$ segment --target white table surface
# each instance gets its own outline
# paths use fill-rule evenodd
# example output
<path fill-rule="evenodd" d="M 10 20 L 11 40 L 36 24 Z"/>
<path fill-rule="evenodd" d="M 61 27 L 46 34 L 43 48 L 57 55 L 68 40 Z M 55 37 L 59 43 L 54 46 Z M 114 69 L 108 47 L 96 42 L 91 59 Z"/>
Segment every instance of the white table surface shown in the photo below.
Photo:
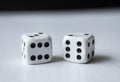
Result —
<path fill-rule="evenodd" d="M 120 8 L 115 9 L 86 10 L 76 11 L 48 12 L 43 11 L 39 12 L 0 12 L 0 82 L 120 82 L 120 28 Z M 52 62 L 46 64 L 34 65 L 26 65 L 22 60 L 20 40 L 21 42 L 21 35 L 27 32 L 43 32 L 48 33 L 51 35 L 53 42 L 53 58 Z M 91 33 L 95 35 L 96 39 L 96 53 L 94 59 L 90 63 L 86 64 L 80 64 L 70 63 L 66 61 L 63 60 L 62 55 L 62 39 L 64 35 L 68 33 L 72 33 L 73 32 L 78 32 Z"/>

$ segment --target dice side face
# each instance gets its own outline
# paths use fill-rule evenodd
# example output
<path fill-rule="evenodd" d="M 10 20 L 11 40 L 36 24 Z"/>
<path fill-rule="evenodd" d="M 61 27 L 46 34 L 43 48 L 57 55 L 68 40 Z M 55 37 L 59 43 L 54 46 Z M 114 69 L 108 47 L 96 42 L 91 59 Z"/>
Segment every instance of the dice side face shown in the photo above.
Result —
<path fill-rule="evenodd" d="M 27 62 L 26 59 L 27 61 L 27 55 L 29 55 L 25 52 L 27 52 L 27 46 L 30 39 L 31 38 L 29 38 L 24 34 L 23 33 L 21 40 L 21 48 L 22 56 L 24 61 Z"/>
<path fill-rule="evenodd" d="M 26 34 L 24 38 L 26 41 L 26 45 L 25 56 L 27 57 L 24 58 L 27 63 L 30 64 L 37 64 L 50 62 L 52 58 L 52 42 L 51 37 L 47 34 L 42 34 L 41 36 L 41 33 L 38 37 L 37 33 L 35 37 L 34 38 L 33 35 L 34 34 Z M 33 37 L 30 37 L 28 36 L 32 36 Z"/>
<path fill-rule="evenodd" d="M 87 44 L 86 47 L 86 53 L 87 51 L 86 56 L 87 54 L 86 58 L 88 61 L 88 62 L 94 57 L 95 51 L 95 39 L 93 35 L 89 35 L 91 36 L 88 36 L 88 39 L 86 43 Z"/>
<path fill-rule="evenodd" d="M 73 36 L 69 36 L 69 34 L 65 36 L 64 35 L 63 42 L 63 53 L 64 55 L 63 56 L 65 60 L 76 63 L 86 63 L 92 59 L 93 57 L 93 55 L 92 55 L 94 52 L 93 53 L 94 49 L 94 41 L 93 43 L 94 39 L 94 36 L 90 34 L 89 35 L 82 33 L 78 34 L 77 32 L 77 34 L 73 34 Z M 68 52 L 66 49 L 68 46 Z M 89 43 L 90 41 L 90 45 Z M 89 44 L 89 48 L 88 46 Z"/>

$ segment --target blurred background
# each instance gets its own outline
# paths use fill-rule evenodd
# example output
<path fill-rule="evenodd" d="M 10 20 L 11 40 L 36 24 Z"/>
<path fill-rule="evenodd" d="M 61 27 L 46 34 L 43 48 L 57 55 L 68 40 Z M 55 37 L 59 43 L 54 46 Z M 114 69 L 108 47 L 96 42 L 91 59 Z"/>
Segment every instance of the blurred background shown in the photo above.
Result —
<path fill-rule="evenodd" d="M 84 9 L 88 8 L 86 9 L 93 8 L 100 8 L 115 7 L 119 7 L 120 5 L 120 1 L 118 0 L 0 0 L 0 10 L 18 10 L 16 11 L 21 10 L 63 10 L 68 9 L 66 10 L 71 9 L 69 10 L 74 9 Z"/>

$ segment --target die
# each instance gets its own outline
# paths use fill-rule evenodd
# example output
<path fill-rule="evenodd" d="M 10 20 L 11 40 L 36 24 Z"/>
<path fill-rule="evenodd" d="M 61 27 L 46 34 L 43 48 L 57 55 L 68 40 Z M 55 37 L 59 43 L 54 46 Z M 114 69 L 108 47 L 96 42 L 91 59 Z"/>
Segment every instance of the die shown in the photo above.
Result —
<path fill-rule="evenodd" d="M 95 39 L 93 35 L 92 34 L 80 33 L 71 33 L 73 34 L 68 34 L 64 36 L 63 41 L 63 52 L 64 56 L 63 54 L 64 59 L 70 62 L 79 63 L 86 63 L 90 61 L 94 56 L 95 50 Z"/>
<path fill-rule="evenodd" d="M 21 44 L 23 60 L 28 64 L 38 64 L 50 62 L 52 58 L 52 40 L 50 36 L 48 34 L 44 33 L 40 32 L 42 33 L 27 33 L 22 35 L 22 40 Z"/>

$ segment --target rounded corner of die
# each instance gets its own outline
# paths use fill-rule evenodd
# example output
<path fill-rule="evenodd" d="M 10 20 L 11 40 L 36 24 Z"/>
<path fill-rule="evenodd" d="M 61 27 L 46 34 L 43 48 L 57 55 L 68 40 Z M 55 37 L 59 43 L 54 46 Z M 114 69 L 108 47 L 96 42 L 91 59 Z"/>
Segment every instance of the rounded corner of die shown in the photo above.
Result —
<path fill-rule="evenodd" d="M 67 34 L 63 36 L 63 40 L 69 38 L 69 34 Z"/>
<path fill-rule="evenodd" d="M 22 40 L 25 36 L 25 33 L 24 33 L 22 34 L 21 35 Z"/>
<path fill-rule="evenodd" d="M 94 37 L 93 38 L 95 37 L 94 34 L 92 34 L 91 32 L 90 37 Z"/>
<path fill-rule="evenodd" d="M 52 37 L 49 35 L 48 34 L 48 38 L 52 41 Z"/>
<path fill-rule="evenodd" d="M 67 38 L 65 37 L 63 37 L 62 42 L 64 45 L 64 41 L 65 42 Z"/>

